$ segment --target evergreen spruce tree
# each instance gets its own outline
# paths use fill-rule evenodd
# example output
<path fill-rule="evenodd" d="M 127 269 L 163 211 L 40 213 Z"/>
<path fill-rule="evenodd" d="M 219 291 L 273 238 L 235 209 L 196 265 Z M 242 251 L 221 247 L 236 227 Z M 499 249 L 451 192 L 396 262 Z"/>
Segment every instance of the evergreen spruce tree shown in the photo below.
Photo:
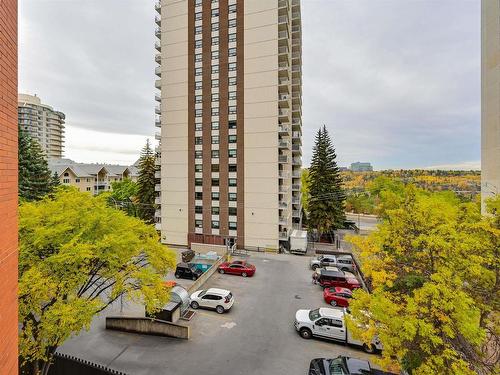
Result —
<path fill-rule="evenodd" d="M 154 203 L 155 199 L 155 186 L 156 182 L 155 175 L 156 168 L 155 163 L 155 155 L 148 140 L 144 148 L 142 149 L 138 167 L 139 173 L 138 182 L 138 192 L 137 196 L 139 216 L 140 218 L 149 223 L 153 223 L 156 208 Z"/>
<path fill-rule="evenodd" d="M 41 199 L 52 190 L 52 180 L 50 170 L 49 172 L 47 161 L 40 146 L 37 141 L 33 139 L 21 129 L 19 129 L 18 144 L 18 175 L 19 195 L 20 199 L 29 201 Z"/>
<path fill-rule="evenodd" d="M 51 178 L 51 189 L 53 190 L 60 186 L 61 185 L 59 177 L 57 173 L 58 172 L 54 172 L 54 173 Z"/>
<path fill-rule="evenodd" d="M 344 202 L 346 197 L 342 187 L 342 180 L 340 175 L 340 171 L 336 163 L 336 153 L 325 125 L 317 133 L 314 146 L 308 181 L 309 185 L 308 218 L 308 228 L 317 230 L 319 235 L 326 234 L 332 236 L 334 230 L 343 227 L 345 221 Z"/>

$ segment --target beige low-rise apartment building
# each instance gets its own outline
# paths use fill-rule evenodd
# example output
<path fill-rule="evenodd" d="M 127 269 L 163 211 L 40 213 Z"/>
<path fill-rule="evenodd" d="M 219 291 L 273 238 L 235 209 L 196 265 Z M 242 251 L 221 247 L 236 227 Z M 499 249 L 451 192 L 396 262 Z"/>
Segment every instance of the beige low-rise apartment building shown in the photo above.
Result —
<path fill-rule="evenodd" d="M 18 120 L 21 130 L 27 133 L 38 142 L 42 150 L 48 158 L 62 158 L 64 153 L 65 114 L 59 111 L 54 110 L 51 106 L 42 103 L 40 98 L 36 95 L 18 94 Z"/>
<path fill-rule="evenodd" d="M 302 81 L 301 0 L 161 0 L 156 2 L 157 17 L 156 70 L 157 80 L 155 85 L 161 92 L 157 94 L 156 125 L 162 129 L 156 136 L 159 141 L 157 201 L 161 208 L 157 212 L 156 219 L 163 243 L 179 245 L 205 244 L 276 249 L 286 247 L 292 230 L 301 228 L 302 214 L 301 197 Z"/>
<path fill-rule="evenodd" d="M 500 0 L 482 0 L 481 29 L 482 61 L 481 80 L 482 92 L 481 131 L 481 192 L 483 203 L 483 213 L 485 209 L 484 204 L 484 200 L 500 193 Z"/>
<path fill-rule="evenodd" d="M 53 174 L 57 175 L 62 185 L 68 185 L 76 187 L 79 191 L 86 192 L 96 195 L 106 191 L 112 191 L 112 182 L 117 182 L 129 179 L 133 181 L 137 181 L 138 175 L 138 171 L 135 165 L 129 166 L 103 164 L 77 163 L 69 159 L 49 159 L 49 168 Z"/>

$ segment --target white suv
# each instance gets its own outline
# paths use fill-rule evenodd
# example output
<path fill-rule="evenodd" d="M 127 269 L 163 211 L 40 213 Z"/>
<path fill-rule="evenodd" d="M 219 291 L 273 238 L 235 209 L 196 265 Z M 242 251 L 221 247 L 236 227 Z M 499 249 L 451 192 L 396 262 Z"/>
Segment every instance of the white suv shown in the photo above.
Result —
<path fill-rule="evenodd" d="M 200 307 L 210 309 L 215 309 L 217 313 L 221 314 L 229 310 L 232 306 L 234 302 L 234 298 L 231 292 L 227 290 L 215 288 L 211 288 L 207 290 L 201 290 L 197 291 L 190 296 L 190 304 L 191 308 L 196 309 Z"/>

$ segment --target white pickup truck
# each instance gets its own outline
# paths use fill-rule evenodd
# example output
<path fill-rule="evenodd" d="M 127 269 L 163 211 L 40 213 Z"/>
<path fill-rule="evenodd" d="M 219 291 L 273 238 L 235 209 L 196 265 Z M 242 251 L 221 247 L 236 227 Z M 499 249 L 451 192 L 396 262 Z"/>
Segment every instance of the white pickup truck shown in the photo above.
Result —
<path fill-rule="evenodd" d="M 303 338 L 309 339 L 314 336 L 339 341 L 352 345 L 361 346 L 368 353 L 372 353 L 378 350 L 382 350 L 382 346 L 380 342 L 377 338 L 372 339 L 371 345 L 354 339 L 348 330 L 345 323 L 345 310 L 338 308 L 320 308 L 312 310 L 297 310 L 294 324 L 296 329 Z"/>

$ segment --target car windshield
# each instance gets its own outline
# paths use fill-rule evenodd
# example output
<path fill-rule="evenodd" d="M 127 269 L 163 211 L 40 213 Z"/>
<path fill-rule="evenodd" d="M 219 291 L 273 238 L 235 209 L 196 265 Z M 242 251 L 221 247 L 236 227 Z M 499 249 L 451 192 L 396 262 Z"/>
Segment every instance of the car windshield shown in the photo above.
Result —
<path fill-rule="evenodd" d="M 203 297 L 206 293 L 208 291 L 205 290 L 203 290 L 199 293 L 199 297 Z"/>
<path fill-rule="evenodd" d="M 319 307 L 318 309 L 312 310 L 310 311 L 309 315 L 309 319 L 312 321 L 314 321 L 320 317 L 321 317 L 320 313 L 319 312 Z"/>
<path fill-rule="evenodd" d="M 337 359 L 332 359 L 329 366 L 330 374 L 335 375 L 345 375 L 346 373 L 344 370 L 343 362 L 341 358 L 335 358 Z"/>

